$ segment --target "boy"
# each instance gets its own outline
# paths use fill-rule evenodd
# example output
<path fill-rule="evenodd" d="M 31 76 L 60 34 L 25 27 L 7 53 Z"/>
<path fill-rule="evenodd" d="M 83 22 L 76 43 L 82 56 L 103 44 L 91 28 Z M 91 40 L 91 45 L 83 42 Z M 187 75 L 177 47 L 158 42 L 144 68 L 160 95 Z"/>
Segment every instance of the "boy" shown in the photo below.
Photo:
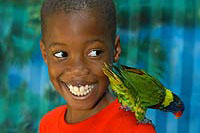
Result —
<path fill-rule="evenodd" d="M 50 79 L 56 89 L 67 102 L 67 106 L 61 106 L 46 114 L 41 121 L 40 126 L 40 133 L 67 133 L 71 132 L 76 133 L 80 132 L 95 133 L 102 133 L 106 132 L 110 133 L 114 132 L 123 133 L 135 132 L 142 133 L 154 133 L 155 131 L 151 125 L 137 125 L 135 117 L 133 113 L 119 109 L 120 105 L 117 100 L 107 90 L 109 83 L 108 78 L 103 74 L 102 69 L 104 63 L 110 63 L 117 62 L 121 52 L 119 36 L 116 36 L 116 19 L 115 8 L 112 0 L 47 0 L 43 5 L 41 10 L 42 30 L 42 39 L 40 45 L 43 58 L 48 67 Z"/>

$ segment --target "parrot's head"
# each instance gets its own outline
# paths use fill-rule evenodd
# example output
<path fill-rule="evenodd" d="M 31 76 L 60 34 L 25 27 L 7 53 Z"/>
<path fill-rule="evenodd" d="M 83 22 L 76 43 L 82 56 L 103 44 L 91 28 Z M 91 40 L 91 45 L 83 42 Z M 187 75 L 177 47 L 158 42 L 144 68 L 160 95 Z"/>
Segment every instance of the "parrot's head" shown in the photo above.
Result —
<path fill-rule="evenodd" d="M 180 118 L 182 115 L 184 111 L 184 104 L 180 104 L 176 106 L 178 107 L 177 108 L 180 110 L 173 113 L 174 114 L 176 118 Z"/>
<path fill-rule="evenodd" d="M 177 118 L 181 117 L 183 113 L 183 111 L 179 111 L 174 113 L 173 113 L 176 117 Z"/>
<path fill-rule="evenodd" d="M 173 113 L 176 117 L 177 118 L 181 117 L 184 111 L 184 104 L 181 100 L 177 95 L 173 93 L 174 103 L 173 101 L 174 106 L 175 110 L 174 108 L 175 111 Z"/>

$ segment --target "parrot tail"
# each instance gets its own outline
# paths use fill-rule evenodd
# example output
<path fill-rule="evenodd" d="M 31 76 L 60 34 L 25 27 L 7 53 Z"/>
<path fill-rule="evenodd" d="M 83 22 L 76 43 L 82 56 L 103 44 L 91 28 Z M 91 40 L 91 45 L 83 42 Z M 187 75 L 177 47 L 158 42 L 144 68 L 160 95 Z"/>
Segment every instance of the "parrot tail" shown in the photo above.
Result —
<path fill-rule="evenodd" d="M 112 71 L 112 66 L 109 64 L 104 63 L 103 71 L 105 75 L 106 75 L 111 78 L 111 77 L 115 79 L 116 81 L 118 79 L 114 73 Z"/>

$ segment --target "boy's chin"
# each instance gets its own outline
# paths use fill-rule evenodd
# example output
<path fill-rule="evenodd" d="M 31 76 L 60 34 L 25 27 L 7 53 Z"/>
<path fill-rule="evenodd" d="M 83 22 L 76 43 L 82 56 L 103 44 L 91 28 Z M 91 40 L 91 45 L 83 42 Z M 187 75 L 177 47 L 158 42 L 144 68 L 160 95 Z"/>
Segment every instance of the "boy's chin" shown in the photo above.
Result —
<path fill-rule="evenodd" d="M 95 108 L 93 107 L 97 104 L 95 103 L 97 102 L 91 103 L 86 102 L 86 103 L 83 102 L 79 103 L 81 102 L 75 103 L 74 102 L 72 103 L 69 102 L 67 103 L 70 108 L 70 109 L 77 110 L 91 110 L 93 108 Z"/>

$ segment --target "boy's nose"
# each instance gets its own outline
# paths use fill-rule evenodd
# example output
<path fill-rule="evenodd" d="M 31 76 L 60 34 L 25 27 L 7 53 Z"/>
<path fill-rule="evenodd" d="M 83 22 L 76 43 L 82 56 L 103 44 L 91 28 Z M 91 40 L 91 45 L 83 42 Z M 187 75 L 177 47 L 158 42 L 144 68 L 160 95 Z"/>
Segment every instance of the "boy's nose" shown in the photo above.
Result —
<path fill-rule="evenodd" d="M 72 76 L 79 77 L 86 77 L 89 73 L 89 69 L 87 63 L 82 60 L 78 60 L 76 61 L 70 62 L 69 66 L 68 73 L 69 74 Z"/>

